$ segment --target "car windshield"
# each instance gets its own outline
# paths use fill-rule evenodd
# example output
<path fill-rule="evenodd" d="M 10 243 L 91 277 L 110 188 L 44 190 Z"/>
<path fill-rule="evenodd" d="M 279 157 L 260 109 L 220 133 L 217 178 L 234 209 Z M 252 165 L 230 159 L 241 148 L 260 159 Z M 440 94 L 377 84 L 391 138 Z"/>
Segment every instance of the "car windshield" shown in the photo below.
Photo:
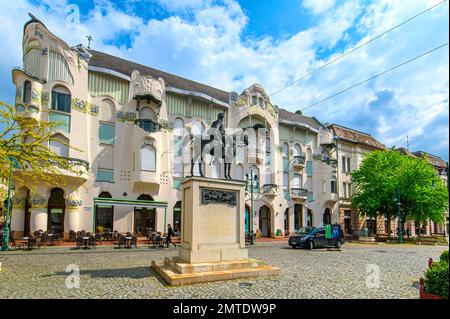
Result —
<path fill-rule="evenodd" d="M 313 227 L 303 227 L 301 228 L 297 230 L 296 229 L 296 233 L 297 235 L 304 234 L 302 235 L 307 234 L 308 234 L 315 228 Z"/>

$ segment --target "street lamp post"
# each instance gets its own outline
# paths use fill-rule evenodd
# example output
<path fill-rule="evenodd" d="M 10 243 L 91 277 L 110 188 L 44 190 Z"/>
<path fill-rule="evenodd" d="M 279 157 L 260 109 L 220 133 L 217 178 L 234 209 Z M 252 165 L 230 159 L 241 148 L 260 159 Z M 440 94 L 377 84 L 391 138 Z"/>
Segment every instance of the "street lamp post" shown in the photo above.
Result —
<path fill-rule="evenodd" d="M 10 231 L 11 207 L 11 190 L 12 178 L 13 160 L 12 158 L 8 156 L 8 160 L 10 161 L 10 167 L 8 183 L 7 205 L 7 210 L 5 218 L 4 237 L 3 243 L 1 249 L 2 251 L 6 251 L 10 248 L 8 247 Z"/>
<path fill-rule="evenodd" d="M 398 220 L 399 226 L 398 224 L 399 234 L 399 239 L 400 243 L 403 243 L 403 230 L 401 226 L 402 226 L 402 222 L 401 211 L 400 206 L 401 208 L 400 195 L 400 189 L 401 188 L 397 187 L 397 192 L 396 190 L 397 196 L 395 197 L 397 197 L 398 215 Z"/>
<path fill-rule="evenodd" d="M 249 174 L 246 174 L 247 183 L 247 187 L 250 187 L 250 206 L 251 204 L 250 211 L 251 209 L 250 216 L 250 222 L 249 220 L 250 226 L 249 228 L 251 232 L 251 239 L 250 244 L 252 245 L 254 244 L 254 240 L 253 221 L 253 217 L 254 219 L 253 212 L 253 191 L 254 183 L 258 181 L 258 177 L 257 175 L 253 175 L 253 171 L 251 169 L 250 172 L 250 177 Z"/>

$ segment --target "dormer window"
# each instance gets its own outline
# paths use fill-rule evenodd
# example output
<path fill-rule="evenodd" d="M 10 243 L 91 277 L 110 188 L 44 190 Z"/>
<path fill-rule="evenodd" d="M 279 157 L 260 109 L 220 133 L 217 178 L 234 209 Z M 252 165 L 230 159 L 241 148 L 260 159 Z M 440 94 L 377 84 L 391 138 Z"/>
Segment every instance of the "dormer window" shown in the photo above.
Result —
<path fill-rule="evenodd" d="M 264 100 L 261 96 L 258 101 L 259 101 L 259 106 L 262 108 L 264 108 Z"/>
<path fill-rule="evenodd" d="M 23 102 L 26 103 L 30 103 L 31 99 L 31 92 L 32 88 L 31 86 L 31 82 L 27 80 L 27 81 L 24 82 L 23 97 Z"/>
<path fill-rule="evenodd" d="M 69 91 L 64 87 L 58 86 L 59 87 L 55 87 L 52 91 L 52 94 L 51 109 L 54 110 L 67 113 L 71 113 L 71 96 Z"/>
<path fill-rule="evenodd" d="M 257 97 L 258 96 L 254 95 L 252 97 L 252 106 L 256 106 L 257 104 Z"/>

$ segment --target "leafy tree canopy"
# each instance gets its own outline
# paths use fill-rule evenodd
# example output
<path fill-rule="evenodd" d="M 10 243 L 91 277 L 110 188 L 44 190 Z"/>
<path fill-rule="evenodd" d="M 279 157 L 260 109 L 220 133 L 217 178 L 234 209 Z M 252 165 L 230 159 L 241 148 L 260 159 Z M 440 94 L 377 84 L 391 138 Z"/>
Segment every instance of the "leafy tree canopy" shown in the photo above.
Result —
<path fill-rule="evenodd" d="M 429 220 L 439 223 L 444 221 L 444 212 L 448 210 L 448 192 L 444 183 L 437 175 L 433 167 L 426 160 L 412 156 L 405 156 L 394 150 L 375 151 L 367 154 L 358 169 L 352 173 L 352 179 L 358 192 L 352 198 L 352 205 L 359 210 L 361 214 L 373 217 L 384 216 L 389 219 L 397 216 L 397 189 L 400 193 L 401 213 L 403 223 L 407 219 L 422 222 Z"/>
<path fill-rule="evenodd" d="M 0 101 L 0 177 L 7 180 L 11 166 L 13 166 L 14 180 L 31 188 L 34 185 L 64 183 L 61 174 L 62 170 L 70 172 L 76 175 L 81 175 L 80 167 L 69 160 L 60 156 L 49 148 L 49 144 L 51 140 L 57 141 L 70 148 L 75 149 L 63 141 L 54 137 L 55 130 L 61 123 L 48 122 L 27 117 L 20 117 L 16 116 L 14 107 L 5 103 Z"/>

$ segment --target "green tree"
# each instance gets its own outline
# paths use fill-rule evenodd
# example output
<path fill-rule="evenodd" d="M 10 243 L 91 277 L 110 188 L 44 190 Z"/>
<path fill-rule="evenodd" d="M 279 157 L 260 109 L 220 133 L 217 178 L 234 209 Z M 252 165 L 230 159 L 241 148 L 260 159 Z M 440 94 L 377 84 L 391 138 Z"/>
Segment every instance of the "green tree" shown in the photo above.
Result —
<path fill-rule="evenodd" d="M 428 220 L 438 223 L 444 222 L 444 213 L 448 208 L 448 194 L 447 189 L 442 181 L 436 174 L 433 167 L 424 159 L 411 156 L 405 156 L 394 150 L 375 151 L 367 154 L 358 169 L 352 173 L 352 180 L 358 192 L 353 196 L 352 203 L 355 208 L 359 210 L 361 215 L 376 217 L 384 216 L 388 221 L 388 225 L 398 214 L 397 199 L 397 190 L 400 190 L 401 214 L 402 222 L 400 227 L 403 232 L 405 220 L 414 220 L 422 223 Z"/>
<path fill-rule="evenodd" d="M 49 148 L 50 141 L 57 139 L 51 136 L 55 133 L 55 129 L 62 123 L 49 122 L 33 119 L 29 117 L 24 117 L 16 116 L 14 107 L 5 103 L 0 101 L 0 178 L 4 178 L 7 182 L 9 175 L 9 171 L 13 165 L 14 180 L 19 183 L 31 187 L 44 184 L 50 185 L 58 183 L 65 184 L 61 175 L 62 169 L 77 175 L 81 174 L 79 167 L 75 166 L 69 159 L 61 157 Z M 58 141 L 72 149 L 76 149 L 62 141 Z"/>
<path fill-rule="evenodd" d="M 391 222 L 397 215 L 397 205 L 395 199 L 398 180 L 398 175 L 399 169 L 402 165 L 403 161 L 402 155 L 394 151 L 374 151 L 366 155 L 359 168 L 352 173 L 352 180 L 356 187 L 357 191 L 352 200 L 353 206 L 359 210 L 360 214 L 364 216 L 374 217 L 385 216 L 388 226 L 388 235 L 390 238 L 390 228 Z"/>
<path fill-rule="evenodd" d="M 415 220 L 420 226 L 428 220 L 438 223 L 443 223 L 445 220 L 444 212 L 448 210 L 448 193 L 447 188 L 442 180 L 437 175 L 432 165 L 430 165 L 426 159 L 419 158 L 412 156 L 404 156 L 404 164 L 401 170 L 399 182 L 399 187 L 401 191 L 401 198 L 402 230 L 406 220 Z M 419 239 L 420 241 L 421 232 L 419 232 Z"/>

